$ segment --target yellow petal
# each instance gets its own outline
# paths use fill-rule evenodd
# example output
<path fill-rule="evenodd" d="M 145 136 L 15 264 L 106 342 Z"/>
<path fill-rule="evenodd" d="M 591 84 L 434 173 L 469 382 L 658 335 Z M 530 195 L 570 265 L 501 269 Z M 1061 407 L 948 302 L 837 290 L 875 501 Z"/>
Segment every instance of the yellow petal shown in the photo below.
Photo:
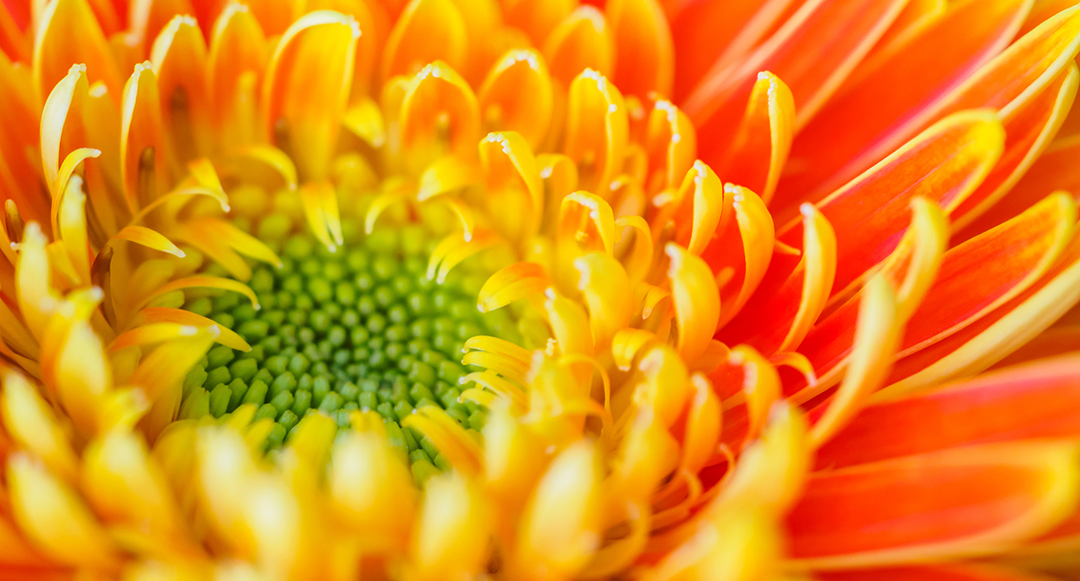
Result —
<path fill-rule="evenodd" d="M 668 275 L 671 285 L 678 328 L 678 349 L 684 360 L 691 364 L 704 354 L 716 330 L 720 314 L 720 301 L 715 279 L 707 264 L 699 257 L 672 242 L 664 249 L 670 260 Z"/>
<path fill-rule="evenodd" d="M 366 542 L 388 544 L 394 547 L 402 547 L 409 532 L 416 509 L 417 496 L 408 468 L 396 452 L 378 434 L 353 432 L 344 434 L 333 448 L 328 480 L 331 500 L 342 522 L 353 530 L 370 537 Z"/>
<path fill-rule="evenodd" d="M 604 197 L 608 192 L 608 187 L 622 168 L 628 142 L 629 123 L 627 110 L 622 95 L 602 74 L 587 69 L 574 79 L 569 88 L 564 153 L 578 164 L 581 187 Z"/>
<path fill-rule="evenodd" d="M 598 455 L 595 445 L 586 440 L 574 443 L 555 458 L 538 484 L 521 523 L 519 556 L 524 575 L 542 575 L 545 568 L 553 575 L 570 577 L 587 563 L 591 554 L 600 544 L 600 523 L 601 479 L 599 472 Z"/>
<path fill-rule="evenodd" d="M 0 411 L 5 429 L 12 437 L 45 463 L 51 472 L 66 480 L 70 481 L 76 476 L 77 460 L 67 435 L 58 423 L 53 411 L 41 398 L 36 389 L 20 373 L 10 370 L 4 373 L 3 391 L 0 395 Z"/>
<path fill-rule="evenodd" d="M 465 578 L 484 569 L 488 557 L 491 514 L 484 497 L 459 474 L 452 472 L 433 477 L 425 484 L 425 493 L 414 544 L 414 564 L 416 579 L 433 581 L 446 579 Z"/>
<path fill-rule="evenodd" d="M 429 63 L 438 60 L 445 61 L 452 68 L 461 70 L 465 63 L 468 39 L 463 18 L 455 4 L 449 0 L 412 0 L 403 12 L 388 37 L 382 56 L 382 78 L 387 79 L 397 75 L 412 75 Z"/>
<path fill-rule="evenodd" d="M 544 60 L 535 50 L 523 49 L 509 51 L 491 70 L 480 89 L 478 95 L 482 119 L 488 131 L 514 131 L 520 134 L 534 151 L 539 147 L 548 133 L 554 112 L 554 99 L 551 78 Z"/>
<path fill-rule="evenodd" d="M 878 276 L 869 281 L 863 291 L 854 341 L 854 346 L 843 381 L 823 414 L 814 425 L 810 435 L 812 446 L 819 447 L 838 431 L 860 411 L 872 393 L 881 387 L 891 368 L 900 338 L 902 321 L 897 315 L 897 299 L 891 285 L 882 277 Z"/>
<path fill-rule="evenodd" d="M 109 570 L 118 566 L 118 555 L 112 543 L 93 515 L 72 490 L 42 466 L 23 453 L 16 453 L 8 461 L 7 479 L 10 489 L 10 501 L 15 518 L 21 528 L 41 550 L 57 561 L 70 565 Z"/>

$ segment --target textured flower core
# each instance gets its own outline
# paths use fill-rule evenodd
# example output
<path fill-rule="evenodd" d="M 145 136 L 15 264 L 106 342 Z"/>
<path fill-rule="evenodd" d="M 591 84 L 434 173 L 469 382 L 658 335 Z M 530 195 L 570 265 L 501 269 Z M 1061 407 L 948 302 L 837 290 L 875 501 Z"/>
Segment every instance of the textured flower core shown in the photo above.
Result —
<path fill-rule="evenodd" d="M 225 417 L 245 403 L 259 406 L 255 419 L 270 418 L 276 422 L 267 440 L 268 450 L 279 447 L 302 418 L 319 410 L 331 415 L 340 427 L 348 427 L 352 410 L 375 411 L 386 421 L 391 443 L 407 451 L 418 479 L 449 466 L 418 431 L 397 425 L 417 407 L 438 405 L 466 429 L 481 430 L 486 413 L 476 402 L 459 400 L 469 370 L 461 364 L 467 340 L 484 334 L 517 341 L 514 318 L 505 310 L 482 314 L 475 308 L 477 294 L 490 273 L 477 261 L 469 261 L 440 281 L 428 272 L 428 261 L 438 239 L 422 224 L 378 229 L 366 237 L 352 220 L 342 223 L 349 242 L 332 252 L 308 233 L 296 233 L 291 218 L 278 212 L 260 221 L 252 233 L 281 255 L 281 265 L 256 264 L 248 284 L 259 299 L 259 310 L 239 294 L 228 292 L 214 296 L 189 291 L 185 309 L 209 318 L 240 335 L 252 348 L 245 353 L 222 344 L 212 349 L 185 381 L 180 418 Z"/>

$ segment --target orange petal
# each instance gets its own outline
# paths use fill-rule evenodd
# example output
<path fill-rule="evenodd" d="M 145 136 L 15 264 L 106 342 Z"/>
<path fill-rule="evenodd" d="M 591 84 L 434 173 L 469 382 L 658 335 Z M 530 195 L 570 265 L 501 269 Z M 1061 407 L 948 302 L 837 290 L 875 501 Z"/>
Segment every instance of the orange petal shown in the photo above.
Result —
<path fill-rule="evenodd" d="M 1008 44 L 1031 4 L 1020 0 L 969 1 L 952 5 L 948 13 L 875 71 L 830 104 L 817 121 L 808 126 L 793 145 L 791 160 L 807 170 L 781 181 L 776 205 L 782 211 L 803 200 L 818 198 L 871 165 L 916 132 L 949 112 L 984 107 L 1000 109 L 1021 104 L 1038 94 L 1038 88 L 1047 85 L 1080 50 L 1080 14 L 1073 10 L 1060 14 L 1012 45 L 989 63 L 983 64 Z M 841 136 L 832 129 L 840 119 L 849 127 L 854 117 L 859 120 Z M 892 94 L 898 98 L 882 101 L 881 94 Z"/>
<path fill-rule="evenodd" d="M 1001 155 L 1005 136 L 998 118 L 989 111 L 971 111 L 952 115 L 914 139 L 862 175 L 819 203 L 819 210 L 837 227 L 837 267 L 835 292 L 842 292 L 893 251 L 909 223 L 909 205 L 914 196 L 919 195 L 950 212 L 983 181 Z M 801 235 L 795 222 L 780 230 L 779 239 L 788 244 L 797 244 Z"/>
<path fill-rule="evenodd" d="M 327 177 L 351 86 L 356 43 L 360 33 L 355 19 L 334 12 L 323 11 L 307 14 L 292 24 L 282 37 L 271 60 L 262 89 L 262 116 L 263 128 L 276 144 L 283 139 L 288 143 L 284 147 L 295 158 L 303 180 L 319 180 Z"/>
<path fill-rule="evenodd" d="M 1046 148 L 1061 126 L 1074 101 L 1080 76 L 1075 64 L 1070 64 L 1059 78 L 1036 98 L 1028 102 L 1005 121 L 1006 139 L 1005 149 L 1002 158 L 988 177 L 955 211 L 954 228 L 958 230 L 963 228 L 989 209 L 1010 191 Z"/>
<path fill-rule="evenodd" d="M 605 12 L 611 27 L 618 58 L 613 76 L 614 81 L 624 93 L 645 97 L 654 92 L 667 96 L 671 95 L 674 72 L 674 54 L 671 32 L 664 14 L 655 0 L 614 0 L 606 3 Z"/>
<path fill-rule="evenodd" d="M 874 70 L 881 59 L 887 58 L 897 51 L 902 49 L 925 29 L 932 25 L 946 13 L 948 6 L 947 0 L 912 0 L 906 4 L 903 10 L 893 22 L 890 27 L 867 56 L 860 64 L 848 79 L 847 83 L 854 84 L 866 72 Z"/>
<path fill-rule="evenodd" d="M 39 136 L 40 120 L 42 115 L 35 84 L 25 66 L 16 66 L 0 53 L 0 124 L 4 129 L 0 136 L 0 193 L 6 198 L 14 200 L 25 217 L 44 222 L 49 213 L 47 199 L 41 195 L 38 173 L 40 169 L 34 158 L 25 154 L 38 146 L 43 135 Z"/>
<path fill-rule="evenodd" d="M 1080 325 L 1070 324 L 1063 324 L 1060 320 L 1057 324 L 1039 334 L 1016 351 L 995 364 L 991 369 L 996 369 L 1069 353 L 1080 350 Z"/>
<path fill-rule="evenodd" d="M 1066 196 L 1058 195 L 1048 198 L 1020 216 L 947 252 L 937 279 L 920 309 L 916 310 L 905 332 L 902 355 L 906 355 L 938 340 L 964 323 L 996 308 L 1024 291 L 1047 272 L 1057 261 L 1073 237 L 1077 212 L 1075 202 Z M 987 264 L 995 265 L 992 274 L 978 267 Z"/>
<path fill-rule="evenodd" d="M 102 80 L 111 94 L 119 97 L 123 83 L 121 74 L 114 59 L 108 42 L 87 0 L 59 0 L 45 4 L 38 18 L 35 40 L 33 64 L 34 79 L 42 95 L 47 94 L 66 75 L 73 62 L 86 64 L 90 83 Z"/>
<path fill-rule="evenodd" d="M 1080 167 L 1074 161 L 1080 153 L 1080 136 L 1071 136 L 1052 143 L 1020 180 L 1003 198 L 962 232 L 960 236 L 971 236 L 990 229 L 1018 215 L 1051 193 L 1061 189 L 1067 192 L 1080 192 Z"/>
<path fill-rule="evenodd" d="M 1034 439 L 1073 439 L 1080 433 L 1080 414 L 1076 413 L 1080 399 L 1080 358 L 1072 354 L 1001 370 L 926 393 L 875 404 L 866 408 L 847 426 L 816 452 L 818 467 L 832 469 L 881 460 L 986 443 Z"/>
<path fill-rule="evenodd" d="M 122 103 L 121 158 L 124 192 L 129 208 L 133 211 L 148 205 L 166 192 L 169 177 L 168 154 L 169 148 L 164 136 L 157 79 L 149 63 L 136 65 L 134 72 L 125 85 Z"/>
<path fill-rule="evenodd" d="M 944 256 L 935 282 L 908 321 L 899 357 L 906 357 L 944 340 L 1009 302 L 1039 280 L 1057 261 L 1072 238 L 1076 213 L 1075 204 L 1064 195 L 1048 199 L 1022 216 L 983 235 L 948 251 Z M 851 344 L 850 326 L 855 317 L 854 301 L 849 301 L 819 325 L 804 346 L 803 352 L 813 363 L 815 369 L 824 376 L 832 370 Z M 990 273 L 979 266 L 994 263 L 995 269 Z"/>
<path fill-rule="evenodd" d="M 163 125 L 171 141 L 170 150 L 176 158 L 172 162 L 176 168 L 201 154 L 208 154 L 210 137 L 208 122 L 209 111 L 204 81 L 207 62 L 205 42 L 197 21 L 189 16 L 178 16 L 168 23 L 154 42 L 150 58 L 158 81 L 159 95 L 161 100 Z"/>
<path fill-rule="evenodd" d="M 795 130 L 795 112 L 793 98 L 790 90 L 778 77 L 768 72 L 760 72 L 753 89 L 742 121 L 729 153 L 719 167 L 719 172 L 733 183 L 759 193 L 766 203 L 772 198 L 790 149 Z"/>
<path fill-rule="evenodd" d="M 553 77 L 565 86 L 569 86 L 577 75 L 587 69 L 599 72 L 603 76 L 610 76 L 613 71 L 615 58 L 614 38 L 603 14 L 594 7 L 586 5 L 579 7 L 564 19 L 543 44 L 543 53 Z"/>
<path fill-rule="evenodd" d="M 811 474 L 804 494 L 787 517 L 791 555 L 799 565 L 820 568 L 847 568 L 904 563 L 913 559 L 945 559 L 994 552 L 1041 533 L 1069 514 L 1077 502 L 1075 484 L 1079 477 L 1074 445 L 1039 443 L 998 445 L 954 450 Z"/>
<path fill-rule="evenodd" d="M 131 0 L 129 10 L 129 29 L 132 44 L 138 45 L 140 49 L 140 59 L 147 54 L 145 48 L 149 46 L 176 16 L 187 14 L 192 16 L 194 12 L 190 0 Z"/>
<path fill-rule="evenodd" d="M 882 35 L 906 3 L 895 0 L 876 0 L 868 2 L 848 2 L 841 0 L 824 0 L 817 2 L 804 4 L 774 36 L 742 61 L 724 70 L 709 72 L 682 106 L 698 128 L 703 159 L 714 163 L 725 151 L 731 137 L 730 132 L 736 128 L 759 71 L 766 70 L 773 72 L 791 88 L 797 113 L 796 127 L 801 127 L 816 114 L 852 69 Z"/>
<path fill-rule="evenodd" d="M 1015 571 L 994 566 L 965 564 L 963 565 L 926 566 L 905 566 L 890 568 L 880 568 L 849 571 L 835 571 L 815 573 L 815 578 L 825 581 L 1047 581 L 1043 577 L 1021 571 Z"/>
<path fill-rule="evenodd" d="M 238 3 L 231 3 L 226 7 L 213 27 L 207 61 L 206 85 L 210 114 L 225 149 L 253 141 L 258 134 L 254 108 L 248 101 L 253 101 L 256 95 L 245 92 L 253 92 L 259 84 L 266 64 L 267 54 L 266 41 L 258 22 L 246 6 Z"/>
<path fill-rule="evenodd" d="M 564 153 L 578 164 L 580 187 L 606 198 L 609 185 L 621 169 L 628 143 L 629 121 L 622 95 L 603 75 L 587 69 L 575 78 L 569 89 Z"/>
<path fill-rule="evenodd" d="M 892 385 L 879 392 L 881 399 L 887 399 L 903 393 L 923 389 L 954 377 L 972 375 L 991 366 L 1011 353 L 1043 331 L 1080 301 L 1080 240 L 1074 237 L 1060 258 L 1050 271 L 1019 295 L 950 336 L 897 362 L 889 381 Z"/>
<path fill-rule="evenodd" d="M 445 155 L 457 155 L 467 159 L 475 158 L 476 145 L 480 138 L 480 111 L 478 102 L 467 82 L 444 62 L 436 62 L 424 67 L 413 79 L 401 105 L 400 122 L 401 143 L 404 150 L 420 164 L 430 163 Z"/>
<path fill-rule="evenodd" d="M 677 7 L 669 10 L 676 62 L 674 97 L 680 102 L 686 98 L 705 75 L 715 67 L 722 68 L 736 57 L 741 57 L 761 41 L 793 4 L 792 0 L 767 0 L 756 2 L 727 2 L 689 1 L 684 0 L 676 3 Z"/>
<path fill-rule="evenodd" d="M 520 29 L 526 33 L 534 46 L 542 46 L 549 35 L 577 6 L 576 0 L 513 0 L 502 3 L 506 24 Z"/>
<path fill-rule="evenodd" d="M 554 110 L 554 99 L 552 82 L 543 58 L 534 50 L 530 49 L 511 50 L 493 67 L 480 89 L 478 95 L 481 115 L 485 126 L 489 131 L 511 130 L 520 134 L 535 151 L 549 132 Z"/>
<path fill-rule="evenodd" d="M 382 58 L 382 79 L 388 79 L 397 75 L 411 76 L 433 61 L 445 61 L 454 70 L 461 70 L 465 64 L 468 45 L 468 38 L 464 19 L 455 4 L 449 0 L 413 0 L 404 10 L 387 39 Z"/>

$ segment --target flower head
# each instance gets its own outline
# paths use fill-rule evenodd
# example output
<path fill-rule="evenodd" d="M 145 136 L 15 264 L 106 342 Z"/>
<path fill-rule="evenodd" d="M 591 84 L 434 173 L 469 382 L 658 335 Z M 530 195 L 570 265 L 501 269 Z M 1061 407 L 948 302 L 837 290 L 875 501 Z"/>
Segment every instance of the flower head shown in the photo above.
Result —
<path fill-rule="evenodd" d="M 558 0 L 343 0 L 199 2 L 54 0 L 6 3 L 0 19 L 0 183 L 6 213 L 0 228 L 0 465 L 0 569 L 17 577 L 351 579 L 1025 579 L 1024 571 L 1069 572 L 1080 499 L 1080 363 L 1073 309 L 1080 298 L 1075 162 L 1080 9 L 1070 1 L 771 0 L 756 2 L 609 0 L 602 6 Z"/>

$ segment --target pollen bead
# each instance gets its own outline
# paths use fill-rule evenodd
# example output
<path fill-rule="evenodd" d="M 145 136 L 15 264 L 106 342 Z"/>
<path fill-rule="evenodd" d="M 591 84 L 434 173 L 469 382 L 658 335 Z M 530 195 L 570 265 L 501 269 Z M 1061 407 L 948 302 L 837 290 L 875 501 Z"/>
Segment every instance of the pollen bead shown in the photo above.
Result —
<path fill-rule="evenodd" d="M 303 417 L 318 412 L 327 413 L 343 428 L 350 426 L 350 411 L 375 411 L 386 421 L 391 442 L 408 452 L 411 461 L 449 467 L 419 431 L 397 425 L 417 407 L 438 406 L 466 429 L 481 430 L 486 413 L 476 402 L 459 400 L 469 368 L 461 364 L 467 339 L 481 334 L 520 342 L 515 320 L 506 309 L 482 314 L 476 308 L 477 295 L 489 273 L 479 259 L 457 267 L 441 284 L 427 274 L 429 258 L 437 240 L 423 224 L 379 228 L 365 236 L 351 219 L 342 222 L 347 244 L 333 252 L 306 233 L 296 231 L 288 214 L 274 212 L 255 224 L 252 232 L 281 256 L 281 265 L 255 264 L 248 285 L 257 295 L 260 309 L 237 293 L 189 292 L 184 308 L 237 333 L 252 347 L 246 352 L 216 345 L 184 381 L 180 419 L 197 419 L 207 415 L 223 419 L 244 403 L 256 406 L 255 420 L 269 418 L 277 422 L 266 441 L 268 450 L 280 447 Z M 206 271 L 227 277 L 219 267 L 211 266 Z"/>

